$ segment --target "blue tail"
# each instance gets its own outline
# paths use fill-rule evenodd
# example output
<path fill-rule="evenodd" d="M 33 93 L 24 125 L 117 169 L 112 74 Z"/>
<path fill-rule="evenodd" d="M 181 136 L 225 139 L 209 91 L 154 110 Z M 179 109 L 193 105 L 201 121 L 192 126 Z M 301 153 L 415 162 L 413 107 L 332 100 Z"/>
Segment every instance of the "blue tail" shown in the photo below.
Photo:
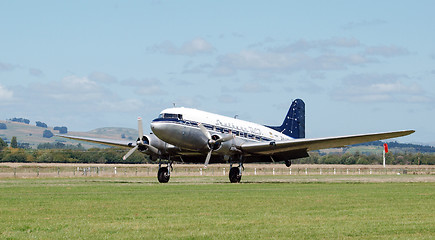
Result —
<path fill-rule="evenodd" d="M 281 126 L 267 126 L 284 134 L 293 138 L 305 138 L 305 103 L 300 99 L 295 99 L 292 103 L 288 112 Z"/>

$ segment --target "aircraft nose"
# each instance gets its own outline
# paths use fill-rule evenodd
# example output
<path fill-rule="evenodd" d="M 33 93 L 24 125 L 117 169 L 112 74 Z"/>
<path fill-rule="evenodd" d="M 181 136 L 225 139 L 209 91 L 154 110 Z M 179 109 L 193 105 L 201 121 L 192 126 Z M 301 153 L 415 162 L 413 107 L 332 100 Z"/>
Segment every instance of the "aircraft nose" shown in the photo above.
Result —
<path fill-rule="evenodd" d="M 151 122 L 150 126 L 153 133 L 155 135 L 162 140 L 167 138 L 171 133 L 171 131 L 168 131 L 168 127 L 166 123 L 157 121 L 152 121 L 154 122 Z"/>
<path fill-rule="evenodd" d="M 158 133 L 159 132 L 160 132 L 162 128 L 162 124 L 161 124 L 158 122 L 151 122 L 151 124 L 150 124 L 152 132 L 157 135 Z"/>
<path fill-rule="evenodd" d="M 155 122 L 152 122 L 150 123 L 151 129 L 153 132 L 156 127 L 157 129 L 157 124 L 156 126 Z"/>

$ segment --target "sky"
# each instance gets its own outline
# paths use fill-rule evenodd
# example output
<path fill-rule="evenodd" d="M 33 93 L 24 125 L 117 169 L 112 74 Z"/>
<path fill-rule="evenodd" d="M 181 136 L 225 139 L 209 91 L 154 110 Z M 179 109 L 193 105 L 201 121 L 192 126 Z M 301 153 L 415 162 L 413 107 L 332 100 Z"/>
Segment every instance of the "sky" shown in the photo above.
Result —
<path fill-rule="evenodd" d="M 434 1 L 207 1 L 20 1 L 0 0 L 0 120 L 21 117 L 44 122 L 51 126 L 67 126 L 70 131 L 88 131 L 101 127 L 122 127 L 137 128 L 137 117 L 141 116 L 149 132 L 149 124 L 163 109 L 175 106 L 190 107 L 268 125 L 280 125 L 293 99 L 304 99 L 306 106 L 306 137 L 323 137 L 411 129 L 417 130 L 413 135 L 397 139 L 401 142 L 435 144 L 435 31 Z"/>

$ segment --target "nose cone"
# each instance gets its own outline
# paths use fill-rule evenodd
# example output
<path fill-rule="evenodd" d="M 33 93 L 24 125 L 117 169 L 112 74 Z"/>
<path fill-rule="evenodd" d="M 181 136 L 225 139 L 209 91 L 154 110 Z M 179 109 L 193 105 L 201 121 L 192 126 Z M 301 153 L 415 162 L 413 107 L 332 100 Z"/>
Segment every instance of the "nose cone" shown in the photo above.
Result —
<path fill-rule="evenodd" d="M 150 125 L 151 127 L 152 132 L 159 138 L 162 140 L 166 139 L 169 134 L 170 131 L 168 131 L 170 127 L 167 123 L 159 121 L 152 121 Z"/>
<path fill-rule="evenodd" d="M 177 126 L 172 125 L 171 123 L 160 121 L 152 121 L 150 125 L 152 132 L 160 139 L 168 143 L 173 144 L 174 144 L 178 136 Z"/>
<path fill-rule="evenodd" d="M 153 122 L 155 121 L 151 122 L 151 124 L 150 124 L 152 132 L 156 135 L 158 135 L 157 132 L 160 132 L 162 129 L 162 124 L 160 124 L 157 122 Z"/>

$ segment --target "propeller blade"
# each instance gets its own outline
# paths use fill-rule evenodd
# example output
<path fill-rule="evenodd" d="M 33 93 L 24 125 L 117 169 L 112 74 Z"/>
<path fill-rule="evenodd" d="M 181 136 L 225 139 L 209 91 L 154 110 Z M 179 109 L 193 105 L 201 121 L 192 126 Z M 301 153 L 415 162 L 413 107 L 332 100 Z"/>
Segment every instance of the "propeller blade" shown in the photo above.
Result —
<path fill-rule="evenodd" d="M 160 152 L 159 151 L 157 148 L 148 144 L 143 144 L 153 153 L 159 155 Z"/>
<path fill-rule="evenodd" d="M 229 135 L 228 135 L 218 139 L 218 140 L 215 141 L 217 142 L 225 142 L 233 139 L 234 137 L 235 136 L 231 134 Z"/>
<path fill-rule="evenodd" d="M 143 129 L 142 118 L 140 117 L 138 117 L 138 128 L 139 140 L 142 145 L 143 143 L 143 139 L 142 141 L 143 135 Z"/>
<path fill-rule="evenodd" d="M 211 135 L 205 127 L 200 123 L 198 125 L 201 131 L 207 138 L 208 139 L 210 140 L 211 139 Z"/>
<path fill-rule="evenodd" d="M 127 154 L 126 153 L 123 157 L 123 160 L 126 160 L 129 156 L 133 154 L 135 150 L 136 151 L 138 149 L 138 145 L 128 151 Z"/>
<path fill-rule="evenodd" d="M 213 150 L 210 150 L 208 153 L 205 161 L 204 168 L 207 168 L 207 166 L 210 160 L 211 156 Z"/>

